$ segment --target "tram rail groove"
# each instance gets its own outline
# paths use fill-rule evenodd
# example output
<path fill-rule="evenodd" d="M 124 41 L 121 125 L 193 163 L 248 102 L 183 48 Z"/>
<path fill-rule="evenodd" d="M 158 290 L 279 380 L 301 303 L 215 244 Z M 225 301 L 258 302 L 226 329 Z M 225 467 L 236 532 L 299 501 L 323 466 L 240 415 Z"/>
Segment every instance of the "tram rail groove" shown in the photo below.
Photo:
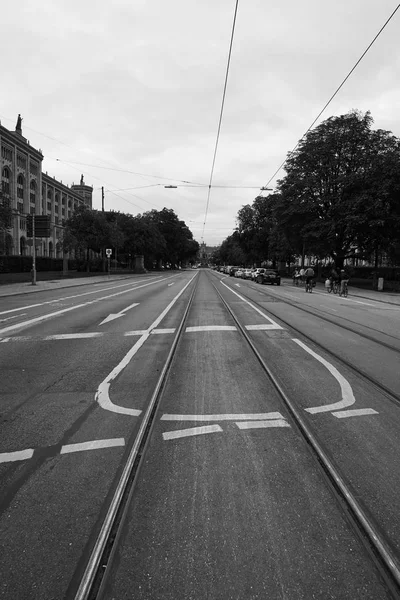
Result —
<path fill-rule="evenodd" d="M 289 322 L 279 315 L 277 315 L 268 307 L 267 312 L 272 316 L 292 330 L 303 337 L 328 354 L 332 356 L 342 364 L 367 381 L 375 387 L 379 392 L 383 394 L 391 401 L 400 406 L 400 395 L 378 381 L 360 368 L 355 366 L 350 362 L 334 351 L 328 348 L 300 329 Z M 262 310 L 266 310 L 265 306 L 261 305 L 257 300 L 255 300 L 241 290 L 241 294 L 248 300 Z M 323 317 L 315 314 L 287 301 L 282 298 L 282 302 L 289 304 L 294 307 L 318 317 L 324 320 L 328 320 Z M 347 330 L 358 333 L 333 321 L 331 322 L 338 327 L 342 327 Z M 400 353 L 400 351 L 394 348 L 390 347 L 391 350 Z M 378 344 L 385 345 L 377 340 L 372 340 Z M 364 338 L 363 334 L 359 334 Z"/>
<path fill-rule="evenodd" d="M 400 354 L 400 349 L 386 342 L 377 339 L 365 333 L 358 331 L 347 325 L 340 323 L 340 324 L 333 319 L 308 309 L 305 307 L 295 303 L 282 296 L 283 297 L 279 297 L 279 301 L 320 319 L 342 328 L 384 347 L 396 353 Z M 376 329 L 365 325 L 360 325 L 363 327 L 394 339 L 398 338 L 387 333 L 380 332 Z M 278 297 L 269 293 L 265 290 L 264 291 L 265 295 L 275 299 Z M 351 321 L 345 317 L 338 315 L 338 317 L 343 321 Z M 223 281 L 221 278 L 219 281 Z M 321 312 L 318 308 L 319 312 Z"/>
<path fill-rule="evenodd" d="M 348 515 L 355 530 L 390 590 L 394 598 L 400 598 L 400 566 L 389 545 L 376 530 L 365 512 L 361 507 L 349 487 L 345 482 L 306 421 L 288 396 L 271 370 L 265 362 L 255 345 L 235 314 L 223 297 L 217 287 L 213 284 L 216 291 L 224 305 L 234 320 L 239 330 L 248 343 L 268 377 L 278 392 L 288 410 L 294 422 L 325 475 L 337 500 L 338 500 L 345 515 Z"/>
<path fill-rule="evenodd" d="M 139 430 L 131 449 L 98 536 L 91 553 L 77 591 L 73 600 L 100 600 L 103 594 L 106 581 L 121 531 L 121 527 L 124 522 L 138 476 L 151 434 L 170 368 L 177 349 L 198 284 L 198 277 L 196 277 L 194 286 L 164 365 L 161 371 L 151 398 L 140 425 Z"/>

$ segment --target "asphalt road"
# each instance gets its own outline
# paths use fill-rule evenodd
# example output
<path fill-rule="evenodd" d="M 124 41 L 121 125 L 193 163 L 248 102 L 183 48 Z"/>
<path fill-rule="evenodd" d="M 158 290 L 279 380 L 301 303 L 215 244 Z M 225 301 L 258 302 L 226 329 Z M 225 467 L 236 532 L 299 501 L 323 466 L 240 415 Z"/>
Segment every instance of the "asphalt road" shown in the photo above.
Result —
<path fill-rule="evenodd" d="M 288 396 L 294 401 L 375 526 L 383 533 L 392 553 L 399 559 L 399 405 L 351 367 L 356 367 L 399 395 L 400 307 L 352 298 L 343 299 L 323 293 L 310 295 L 288 285 L 273 288 L 227 278 L 210 271 L 188 271 L 87 285 L 1 299 L 0 322 L 1 408 L 0 473 L 2 492 L 0 504 L 0 598 L 47 599 L 73 598 L 148 403 L 166 359 L 191 290 L 198 286 L 170 372 L 107 582 L 104 598 L 253 599 L 369 598 L 376 600 L 392 597 L 371 558 L 302 437 L 293 417 L 243 338 L 221 298 L 227 302 Z M 347 367 L 334 353 L 347 359 Z"/>

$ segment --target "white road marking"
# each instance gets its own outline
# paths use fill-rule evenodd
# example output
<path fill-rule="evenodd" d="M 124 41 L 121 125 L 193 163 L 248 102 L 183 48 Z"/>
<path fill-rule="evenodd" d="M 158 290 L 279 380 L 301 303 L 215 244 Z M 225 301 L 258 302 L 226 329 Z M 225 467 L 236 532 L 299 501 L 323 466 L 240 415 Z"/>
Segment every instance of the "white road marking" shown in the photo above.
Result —
<path fill-rule="evenodd" d="M 4 311 L 0 312 L 0 314 L 6 314 L 19 311 L 55 303 L 67 300 L 78 298 L 84 296 L 90 295 L 112 289 L 117 289 L 121 287 L 131 286 L 133 285 L 137 287 L 132 287 L 129 291 L 137 289 L 139 281 L 135 282 L 131 282 L 118 285 L 113 285 L 112 288 L 108 287 L 109 288 L 96 289 L 96 290 L 73 295 L 52 300 L 25 306 Z M 167 278 L 160 279 L 159 277 L 155 278 L 154 277 L 150 279 L 156 279 L 161 281 Z M 90 284 L 90 281 L 86 282 Z M 153 282 L 156 283 L 157 281 Z"/>
<path fill-rule="evenodd" d="M 218 425 L 208 425 L 210 426 L 205 426 L 190 428 L 186 429 L 162 433 L 164 440 L 168 440 L 199 435 L 216 432 L 223 432 L 222 428 Z"/>
<path fill-rule="evenodd" d="M 61 449 L 60 454 L 65 454 L 77 452 L 82 451 L 93 450 L 111 447 L 117 447 L 124 446 L 125 442 L 124 438 L 115 438 L 113 439 L 94 440 L 88 442 L 63 445 Z"/>
<path fill-rule="evenodd" d="M 191 332 L 210 331 L 237 331 L 237 328 L 234 326 L 224 326 L 213 325 L 209 326 L 198 326 L 186 327 L 185 332 Z"/>
<path fill-rule="evenodd" d="M 124 316 L 127 311 L 139 305 L 139 303 L 134 303 L 117 313 L 113 314 L 109 314 L 99 325 L 101 325 L 121 317 Z"/>
<path fill-rule="evenodd" d="M 345 418 L 353 416 L 359 416 L 375 414 L 379 414 L 378 412 L 371 408 L 367 408 L 363 409 L 357 409 L 349 410 L 334 412 L 332 413 L 335 417 L 340 418 Z"/>
<path fill-rule="evenodd" d="M 86 333 L 63 334 L 56 334 L 43 337 L 43 340 L 47 341 L 50 340 L 59 340 L 74 339 L 78 339 L 95 338 L 104 336 L 104 332 L 88 332 Z"/>
<path fill-rule="evenodd" d="M 249 429 L 261 428 L 282 427 L 290 427 L 289 423 L 283 419 L 276 419 L 278 420 L 256 421 L 252 421 L 236 422 L 237 427 L 242 430 Z"/>
<path fill-rule="evenodd" d="M 342 400 L 332 404 L 304 409 L 308 412 L 312 414 L 323 412 L 327 412 L 340 409 L 345 408 L 354 404 L 355 400 L 352 389 L 349 383 L 339 372 L 333 365 L 312 350 L 304 343 L 297 339 L 292 339 L 296 343 L 317 360 L 326 367 L 339 383 L 342 394 Z"/>
<path fill-rule="evenodd" d="M 173 286 L 175 282 L 168 284 L 168 287 L 172 286 L 172 284 Z"/>
<path fill-rule="evenodd" d="M 283 329 L 281 326 L 272 324 L 260 324 L 256 325 L 248 325 L 244 328 L 250 331 L 253 330 L 266 330 L 279 329 Z"/>
<path fill-rule="evenodd" d="M 109 390 L 110 384 L 129 363 L 132 358 L 137 352 L 149 337 L 151 333 L 158 325 L 197 275 L 196 273 L 189 281 L 149 327 L 141 336 L 128 352 L 125 356 L 100 384 L 95 395 L 95 399 L 103 409 L 113 412 L 133 416 L 137 416 L 141 414 L 141 410 L 123 407 L 113 404 L 109 396 Z"/>
<path fill-rule="evenodd" d="M 271 413 L 227 414 L 216 414 L 194 415 L 172 414 L 163 414 L 160 420 L 177 421 L 224 421 L 231 420 L 236 421 L 243 420 L 248 421 L 272 419 L 283 419 L 282 413 L 276 412 L 269 412 Z"/>
<path fill-rule="evenodd" d="M 238 283 L 235 283 L 234 285 L 240 288 L 242 286 Z"/>
<path fill-rule="evenodd" d="M 167 328 L 163 329 L 159 328 L 161 329 L 155 329 L 151 331 L 151 335 L 164 334 L 170 334 L 175 332 L 175 328 Z"/>
<path fill-rule="evenodd" d="M 31 319 L 12 326 L 9 326 L 0 330 L 0 334 L 8 332 L 16 329 L 22 327 L 41 322 L 41 321 L 55 317 L 70 311 L 96 303 L 100 302 L 106 299 L 115 297 L 153 284 L 162 281 L 162 279 L 145 284 L 126 290 L 115 293 L 87 302 L 70 307 Z"/>
<path fill-rule="evenodd" d="M 19 315 L 15 315 L 8 317 L 5 318 L 0 320 L 0 323 L 6 322 L 6 321 L 17 318 L 21 316 L 23 316 L 27 313 L 23 313 Z"/>
<path fill-rule="evenodd" d="M 249 301 L 235 291 L 230 287 L 225 284 L 221 281 L 222 285 L 242 300 L 247 304 L 250 306 L 264 318 L 274 325 L 276 329 L 284 329 L 279 324 L 274 321 Z"/>
<path fill-rule="evenodd" d="M 143 335 L 146 331 L 147 330 L 138 330 L 134 331 L 126 332 L 125 331 L 124 336 L 139 336 Z"/>
<path fill-rule="evenodd" d="M 32 457 L 34 453 L 34 449 L 26 449 L 26 450 L 4 453 L 0 453 L 0 463 L 13 462 L 18 461 L 22 461 L 28 459 Z"/>

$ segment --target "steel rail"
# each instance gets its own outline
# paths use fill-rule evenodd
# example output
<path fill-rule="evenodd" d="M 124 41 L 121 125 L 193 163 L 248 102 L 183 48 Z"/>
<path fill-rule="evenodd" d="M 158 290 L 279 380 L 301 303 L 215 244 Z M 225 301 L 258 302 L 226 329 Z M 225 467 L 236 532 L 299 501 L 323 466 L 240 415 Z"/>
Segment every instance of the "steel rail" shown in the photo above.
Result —
<path fill-rule="evenodd" d="M 377 531 L 349 488 L 336 469 L 333 463 L 295 405 L 290 399 L 275 376 L 262 357 L 255 345 L 235 314 L 223 297 L 217 287 L 213 284 L 216 291 L 224 305 L 234 320 L 239 330 L 248 343 L 268 377 L 278 392 L 303 437 L 313 453 L 335 491 L 337 496 L 350 512 L 361 540 L 373 559 L 395 598 L 400 598 L 400 566 L 390 547 Z M 366 537 L 369 545 L 365 544 Z"/>
<path fill-rule="evenodd" d="M 73 600 L 95 600 L 102 591 L 103 582 L 106 575 L 117 537 L 124 519 L 136 478 L 144 453 L 144 449 L 149 438 L 154 420 L 161 397 L 161 392 L 167 378 L 170 366 L 182 333 L 193 298 L 197 288 L 198 279 L 195 275 L 185 286 L 181 291 L 181 295 L 196 277 L 196 281 L 166 360 L 162 369 L 131 449 L 99 533 L 95 542 L 75 596 Z"/>
<path fill-rule="evenodd" d="M 317 346 L 325 352 L 329 354 L 359 376 L 363 378 L 376 387 L 377 390 L 387 396 L 390 400 L 400 405 L 400 396 L 395 392 L 380 382 L 358 367 L 355 366 L 341 355 L 328 348 L 303 331 L 268 308 L 267 311 L 272 316 L 285 325 Z M 322 316 L 318 315 L 282 298 L 279 300 L 302 311 L 317 317 L 334 325 L 345 329 L 368 339 L 370 338 L 365 335 L 334 321 L 331 321 Z M 241 290 L 241 293 L 245 298 L 253 303 L 262 310 L 266 310 L 264 306 Z M 398 349 L 391 347 L 372 338 L 370 339 L 379 345 L 387 346 L 393 351 L 400 352 Z"/>

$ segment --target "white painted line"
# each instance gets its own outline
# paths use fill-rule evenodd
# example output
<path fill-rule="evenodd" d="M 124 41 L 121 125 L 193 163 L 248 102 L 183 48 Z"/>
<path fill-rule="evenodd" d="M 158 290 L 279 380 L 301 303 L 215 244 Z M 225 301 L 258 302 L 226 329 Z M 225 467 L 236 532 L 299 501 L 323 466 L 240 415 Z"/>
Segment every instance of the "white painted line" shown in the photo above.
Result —
<path fill-rule="evenodd" d="M 276 326 L 275 328 L 278 329 L 284 329 L 279 324 L 274 321 L 263 312 L 245 298 L 239 294 L 230 287 L 225 284 L 221 281 L 222 285 L 242 300 L 247 304 L 250 306 L 264 318 L 270 322 L 272 324 Z"/>
<path fill-rule="evenodd" d="M 342 394 L 342 400 L 332 404 L 304 409 L 308 412 L 312 414 L 323 412 L 327 412 L 340 409 L 345 408 L 354 404 L 355 400 L 352 389 L 349 383 L 333 365 L 309 348 L 306 344 L 297 339 L 292 339 L 296 343 L 317 360 L 326 367 L 339 383 Z"/>
<path fill-rule="evenodd" d="M 89 332 L 85 333 L 65 334 L 59 334 L 51 335 L 43 337 L 43 340 L 59 340 L 74 339 L 78 339 L 95 338 L 104 336 L 104 332 Z"/>
<path fill-rule="evenodd" d="M 2 342 L 24 342 L 33 340 L 35 339 L 36 340 L 38 339 L 30 336 L 16 336 L 14 337 L 3 338 Z"/>
<path fill-rule="evenodd" d="M 332 413 L 335 417 L 340 418 L 345 418 L 355 416 L 361 416 L 366 415 L 379 414 L 378 412 L 373 409 L 369 408 L 364 408 L 366 409 L 357 409 L 349 410 L 334 412 Z"/>
<path fill-rule="evenodd" d="M 163 414 L 160 420 L 177 421 L 223 421 L 232 420 L 236 421 L 243 420 L 250 420 L 283 419 L 281 412 L 268 412 L 270 413 L 228 414 L 216 414 L 194 415 L 172 414 Z"/>
<path fill-rule="evenodd" d="M 168 440 L 199 435 L 216 432 L 223 432 L 222 428 L 218 425 L 208 425 L 210 426 L 205 426 L 190 428 L 187 429 L 168 432 L 162 434 L 164 440 Z"/>
<path fill-rule="evenodd" d="M 237 331 L 237 328 L 234 326 L 224 326 L 212 325 L 210 326 L 197 326 L 187 327 L 185 330 L 186 333 L 191 332 L 212 331 Z"/>
<path fill-rule="evenodd" d="M 18 318 L 22 316 L 24 316 L 28 313 L 23 313 L 19 315 L 14 315 L 0 320 L 0 324 L 1 323 L 5 322 L 9 320 Z"/>
<path fill-rule="evenodd" d="M 70 311 L 96 303 L 100 302 L 103 300 L 115 297 L 129 292 L 135 290 L 152 285 L 159 282 L 164 279 L 159 280 L 155 281 L 122 291 L 98 298 L 94 300 L 80 304 L 57 311 L 38 317 L 4 328 L 0 330 L 0 334 L 37 323 L 47 319 L 53 318 Z M 87 293 L 93 293 L 92 291 Z M 102 290 L 96 290 L 99 291 L 104 291 Z"/>
<path fill-rule="evenodd" d="M 249 429 L 263 428 L 280 427 L 290 427 L 289 423 L 283 419 L 277 419 L 279 420 L 257 421 L 252 421 L 236 422 L 237 427 L 242 430 Z"/>
<path fill-rule="evenodd" d="M 151 333 L 152 335 L 157 334 L 168 334 L 173 333 L 175 332 L 175 328 L 169 328 L 163 329 L 159 328 L 161 329 L 155 329 L 151 331 Z"/>
<path fill-rule="evenodd" d="M 139 303 L 134 303 L 132 304 L 121 311 L 118 313 L 110 314 L 98 325 L 101 325 L 119 318 L 126 315 L 125 314 L 125 313 L 132 308 L 133 308 L 139 305 Z"/>
<path fill-rule="evenodd" d="M 172 284 L 173 286 L 175 282 L 168 284 L 168 287 L 172 286 Z"/>
<path fill-rule="evenodd" d="M 151 333 L 160 323 L 165 316 L 197 275 L 196 273 L 188 282 L 150 326 L 141 336 L 118 364 L 107 376 L 100 384 L 95 395 L 95 399 L 104 410 L 108 410 L 112 412 L 134 416 L 140 415 L 142 411 L 135 409 L 123 407 L 113 404 L 109 396 L 109 390 L 110 384 L 129 363 L 132 358 L 137 352 L 149 337 Z"/>
<path fill-rule="evenodd" d="M 87 442 L 70 444 L 62 446 L 60 454 L 65 454 L 77 452 L 82 451 L 93 450 L 112 447 L 117 447 L 124 446 L 125 442 L 124 438 L 115 438 L 113 439 L 95 440 Z"/>
<path fill-rule="evenodd" d="M 6 338 L 0 338 L 0 343 L 5 343 L 11 340 L 13 338 L 8 337 Z"/>
<path fill-rule="evenodd" d="M 246 325 L 245 328 L 250 331 L 255 330 L 266 330 L 281 329 L 283 328 L 278 325 L 268 324 L 260 324 L 256 325 Z"/>
<path fill-rule="evenodd" d="M 131 291 L 137 289 L 142 286 L 137 286 L 140 281 L 135 282 L 131 282 L 118 285 L 113 285 L 112 288 L 108 287 L 109 288 L 96 289 L 96 290 L 73 295 L 52 300 L 25 306 L 4 311 L 0 311 L 0 315 L 19 311 L 55 303 L 94 294 L 112 289 L 117 289 L 121 287 L 125 287 L 134 285 L 135 287 L 129 288 L 131 289 L 127 291 Z M 156 279 L 162 281 L 167 278 L 160 279 L 160 276 L 156 277 L 157 278 L 152 277 L 151 279 Z M 88 284 L 92 282 L 87 281 Z M 149 278 L 147 281 L 151 280 Z M 156 283 L 157 281 L 153 282 Z"/>
<path fill-rule="evenodd" d="M 0 463 L 12 462 L 21 461 L 28 459 L 32 457 L 34 453 L 34 449 L 26 449 L 26 450 L 4 453 L 0 453 Z"/>
<path fill-rule="evenodd" d="M 138 330 L 136 331 L 125 332 L 124 335 L 125 336 L 140 336 L 145 334 L 147 330 Z"/>

